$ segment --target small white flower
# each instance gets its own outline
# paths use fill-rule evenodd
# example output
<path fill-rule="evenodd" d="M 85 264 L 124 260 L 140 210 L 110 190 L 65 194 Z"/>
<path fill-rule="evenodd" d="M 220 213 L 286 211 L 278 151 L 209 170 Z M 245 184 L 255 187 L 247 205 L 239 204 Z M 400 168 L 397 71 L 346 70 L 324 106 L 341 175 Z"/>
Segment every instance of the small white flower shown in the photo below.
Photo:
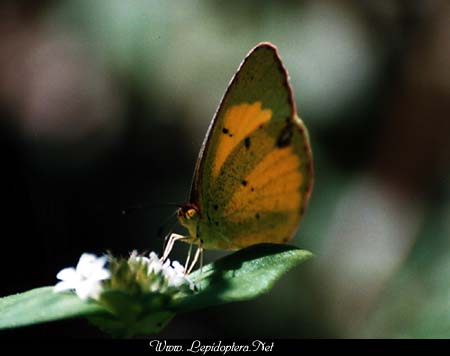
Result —
<path fill-rule="evenodd" d="M 177 261 L 173 261 L 172 264 L 172 266 L 174 270 L 177 274 L 184 275 L 185 275 L 184 270 L 185 270 L 183 265 L 182 265 Z"/>
<path fill-rule="evenodd" d="M 174 282 L 178 284 L 178 283 L 182 284 L 183 283 L 188 283 L 191 290 L 195 290 L 195 287 L 193 283 L 187 274 L 185 274 L 185 268 L 177 261 L 173 261 L 172 265 L 176 273 L 176 277 Z"/>
<path fill-rule="evenodd" d="M 172 267 L 168 268 L 165 269 L 165 275 L 168 280 L 170 286 L 178 287 L 180 286 L 186 282 L 186 276 L 184 272 L 184 267 L 177 261 L 173 261 L 172 263 Z"/>
<path fill-rule="evenodd" d="M 177 261 L 173 261 L 170 265 L 170 260 L 167 260 L 164 265 L 163 273 L 168 282 L 169 286 L 175 287 L 179 287 L 185 283 L 189 284 L 189 288 L 194 291 L 194 286 L 189 277 L 185 274 L 185 270 L 184 266 Z"/>
<path fill-rule="evenodd" d="M 149 257 L 149 261 L 148 274 L 153 273 L 157 274 L 163 269 L 163 265 L 161 261 L 158 257 L 156 253 L 152 252 L 150 252 Z"/>
<path fill-rule="evenodd" d="M 190 289 L 194 290 L 194 286 L 193 284 L 185 273 L 185 267 L 177 261 L 172 261 L 168 258 L 163 262 L 158 256 L 155 252 L 150 252 L 149 256 L 147 260 L 148 264 L 148 274 L 161 274 L 167 282 L 169 287 L 179 287 L 186 283 L 189 284 Z M 159 282 L 151 286 L 151 291 L 157 291 L 159 287 Z"/>
<path fill-rule="evenodd" d="M 161 288 L 164 289 L 168 287 L 173 287 L 177 288 L 187 283 L 192 290 L 194 290 L 194 286 L 185 273 L 185 268 L 177 261 L 172 261 L 169 259 L 162 261 L 155 252 L 150 252 L 148 257 L 138 255 L 137 251 L 133 251 L 130 255 L 128 262 L 131 265 L 135 265 L 139 264 L 147 267 L 147 276 L 158 275 L 164 279 L 162 280 L 156 278 L 149 285 L 150 291 L 155 292 L 162 291 Z"/>
<path fill-rule="evenodd" d="M 74 290 L 80 299 L 85 300 L 89 298 L 98 299 L 102 289 L 101 281 L 110 278 L 110 271 L 104 268 L 104 266 L 107 261 L 107 256 L 99 257 L 99 258 L 92 254 L 84 253 L 80 258 L 75 270 L 73 267 L 63 269 L 57 274 L 57 278 L 61 280 L 55 287 L 55 292 L 59 292 L 67 290 Z"/>
<path fill-rule="evenodd" d="M 150 262 L 149 258 L 148 258 L 144 256 L 139 256 L 137 252 L 138 251 L 134 251 L 130 254 L 129 263 L 137 264 L 139 263 L 143 265 L 145 264 L 149 264 Z"/>

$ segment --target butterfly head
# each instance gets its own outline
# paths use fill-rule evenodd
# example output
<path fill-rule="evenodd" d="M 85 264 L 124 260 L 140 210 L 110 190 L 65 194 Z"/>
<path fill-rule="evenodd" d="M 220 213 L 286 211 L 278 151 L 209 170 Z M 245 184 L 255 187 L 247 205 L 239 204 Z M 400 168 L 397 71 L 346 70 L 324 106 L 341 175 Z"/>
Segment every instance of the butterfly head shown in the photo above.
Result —
<path fill-rule="evenodd" d="M 180 223 L 189 230 L 191 236 L 196 236 L 196 231 L 197 225 L 199 218 L 199 211 L 197 206 L 193 204 L 189 203 L 180 207 L 177 212 L 177 216 Z"/>

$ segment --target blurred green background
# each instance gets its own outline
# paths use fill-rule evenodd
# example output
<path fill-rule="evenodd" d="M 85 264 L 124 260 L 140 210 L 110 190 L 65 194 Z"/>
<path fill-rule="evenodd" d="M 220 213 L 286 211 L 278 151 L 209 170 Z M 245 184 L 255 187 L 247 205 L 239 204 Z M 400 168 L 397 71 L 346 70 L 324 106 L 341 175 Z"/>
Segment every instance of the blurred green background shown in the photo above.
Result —
<path fill-rule="evenodd" d="M 46 1 L 3 1 L 0 6 L 0 135 L 2 171 L 1 193 L 3 210 L 0 219 L 2 242 L 2 296 L 56 282 L 55 274 L 63 267 L 74 265 L 83 251 L 101 253 L 108 249 L 116 255 L 125 255 L 133 249 L 162 251 L 162 240 L 155 231 L 173 210 L 167 202 L 186 202 L 196 158 L 206 129 L 231 77 L 248 51 L 262 40 L 275 43 L 291 78 L 298 111 L 310 131 L 316 171 L 315 185 L 309 209 L 292 244 L 313 251 L 317 257 L 287 274 L 268 295 L 250 301 L 177 316 L 159 337 L 315 337 L 450 337 L 450 4 L 447 0 L 421 1 L 248 1 L 52 0 Z M 1 333 L 2 337 L 103 337 L 102 333 L 80 321 L 67 321 Z M 122 216 L 121 209 L 141 203 L 162 204 L 159 208 L 138 210 Z M 173 256 L 182 260 L 187 246 L 177 246 Z M 225 253 L 206 251 L 206 261 L 214 260 Z"/>

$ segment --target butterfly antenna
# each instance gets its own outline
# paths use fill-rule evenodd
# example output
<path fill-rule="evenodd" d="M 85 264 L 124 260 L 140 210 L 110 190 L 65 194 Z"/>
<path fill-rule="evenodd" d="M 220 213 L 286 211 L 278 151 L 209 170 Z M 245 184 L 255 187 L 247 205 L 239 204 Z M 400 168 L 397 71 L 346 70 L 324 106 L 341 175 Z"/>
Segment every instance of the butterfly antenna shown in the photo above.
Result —
<path fill-rule="evenodd" d="M 152 204 L 142 203 L 144 204 L 139 204 L 122 209 L 121 213 L 124 215 L 130 212 L 132 212 L 138 210 L 145 210 L 149 209 L 160 208 L 170 206 L 179 208 L 183 206 L 185 204 L 179 203 L 166 203 Z"/>
<path fill-rule="evenodd" d="M 173 229 L 176 224 L 176 220 L 174 220 L 175 217 L 177 213 L 176 209 L 175 211 L 170 214 L 160 225 L 157 230 L 157 237 L 160 238 L 163 236 L 166 230 L 169 230 L 169 235 L 168 233 L 169 236 Z M 165 240 L 167 240 L 167 233 L 166 236 Z M 166 228 L 171 227 L 168 229 Z"/>

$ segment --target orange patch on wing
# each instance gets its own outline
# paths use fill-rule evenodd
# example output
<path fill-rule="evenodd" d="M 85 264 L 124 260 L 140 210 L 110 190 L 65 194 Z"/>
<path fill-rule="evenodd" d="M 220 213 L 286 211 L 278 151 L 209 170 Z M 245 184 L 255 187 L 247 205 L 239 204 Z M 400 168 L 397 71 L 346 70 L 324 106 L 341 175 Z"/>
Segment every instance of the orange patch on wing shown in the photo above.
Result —
<path fill-rule="evenodd" d="M 237 222 L 253 218 L 256 212 L 265 211 L 269 212 L 298 211 L 302 202 L 302 198 L 299 189 L 303 182 L 303 174 L 299 169 L 301 161 L 290 146 L 282 149 L 275 149 L 262 159 L 245 179 L 245 185 L 239 186 L 224 210 L 224 215 L 229 217 L 233 221 Z"/>
<path fill-rule="evenodd" d="M 298 216 L 294 212 L 290 212 L 287 221 L 281 225 L 276 225 L 274 228 L 266 229 L 258 233 L 250 233 L 243 231 L 241 235 L 234 236 L 232 240 L 242 248 L 258 243 L 268 242 L 273 243 L 284 243 L 291 239 L 293 234 L 294 233 L 298 223 Z"/>
<path fill-rule="evenodd" d="M 223 126 L 220 130 L 221 131 L 213 165 L 212 172 L 213 176 L 217 177 L 223 164 L 234 148 L 261 125 L 267 122 L 271 119 L 272 113 L 270 109 L 261 109 L 262 102 L 256 102 L 252 104 L 245 103 L 233 106 L 226 111 L 224 115 Z"/>

